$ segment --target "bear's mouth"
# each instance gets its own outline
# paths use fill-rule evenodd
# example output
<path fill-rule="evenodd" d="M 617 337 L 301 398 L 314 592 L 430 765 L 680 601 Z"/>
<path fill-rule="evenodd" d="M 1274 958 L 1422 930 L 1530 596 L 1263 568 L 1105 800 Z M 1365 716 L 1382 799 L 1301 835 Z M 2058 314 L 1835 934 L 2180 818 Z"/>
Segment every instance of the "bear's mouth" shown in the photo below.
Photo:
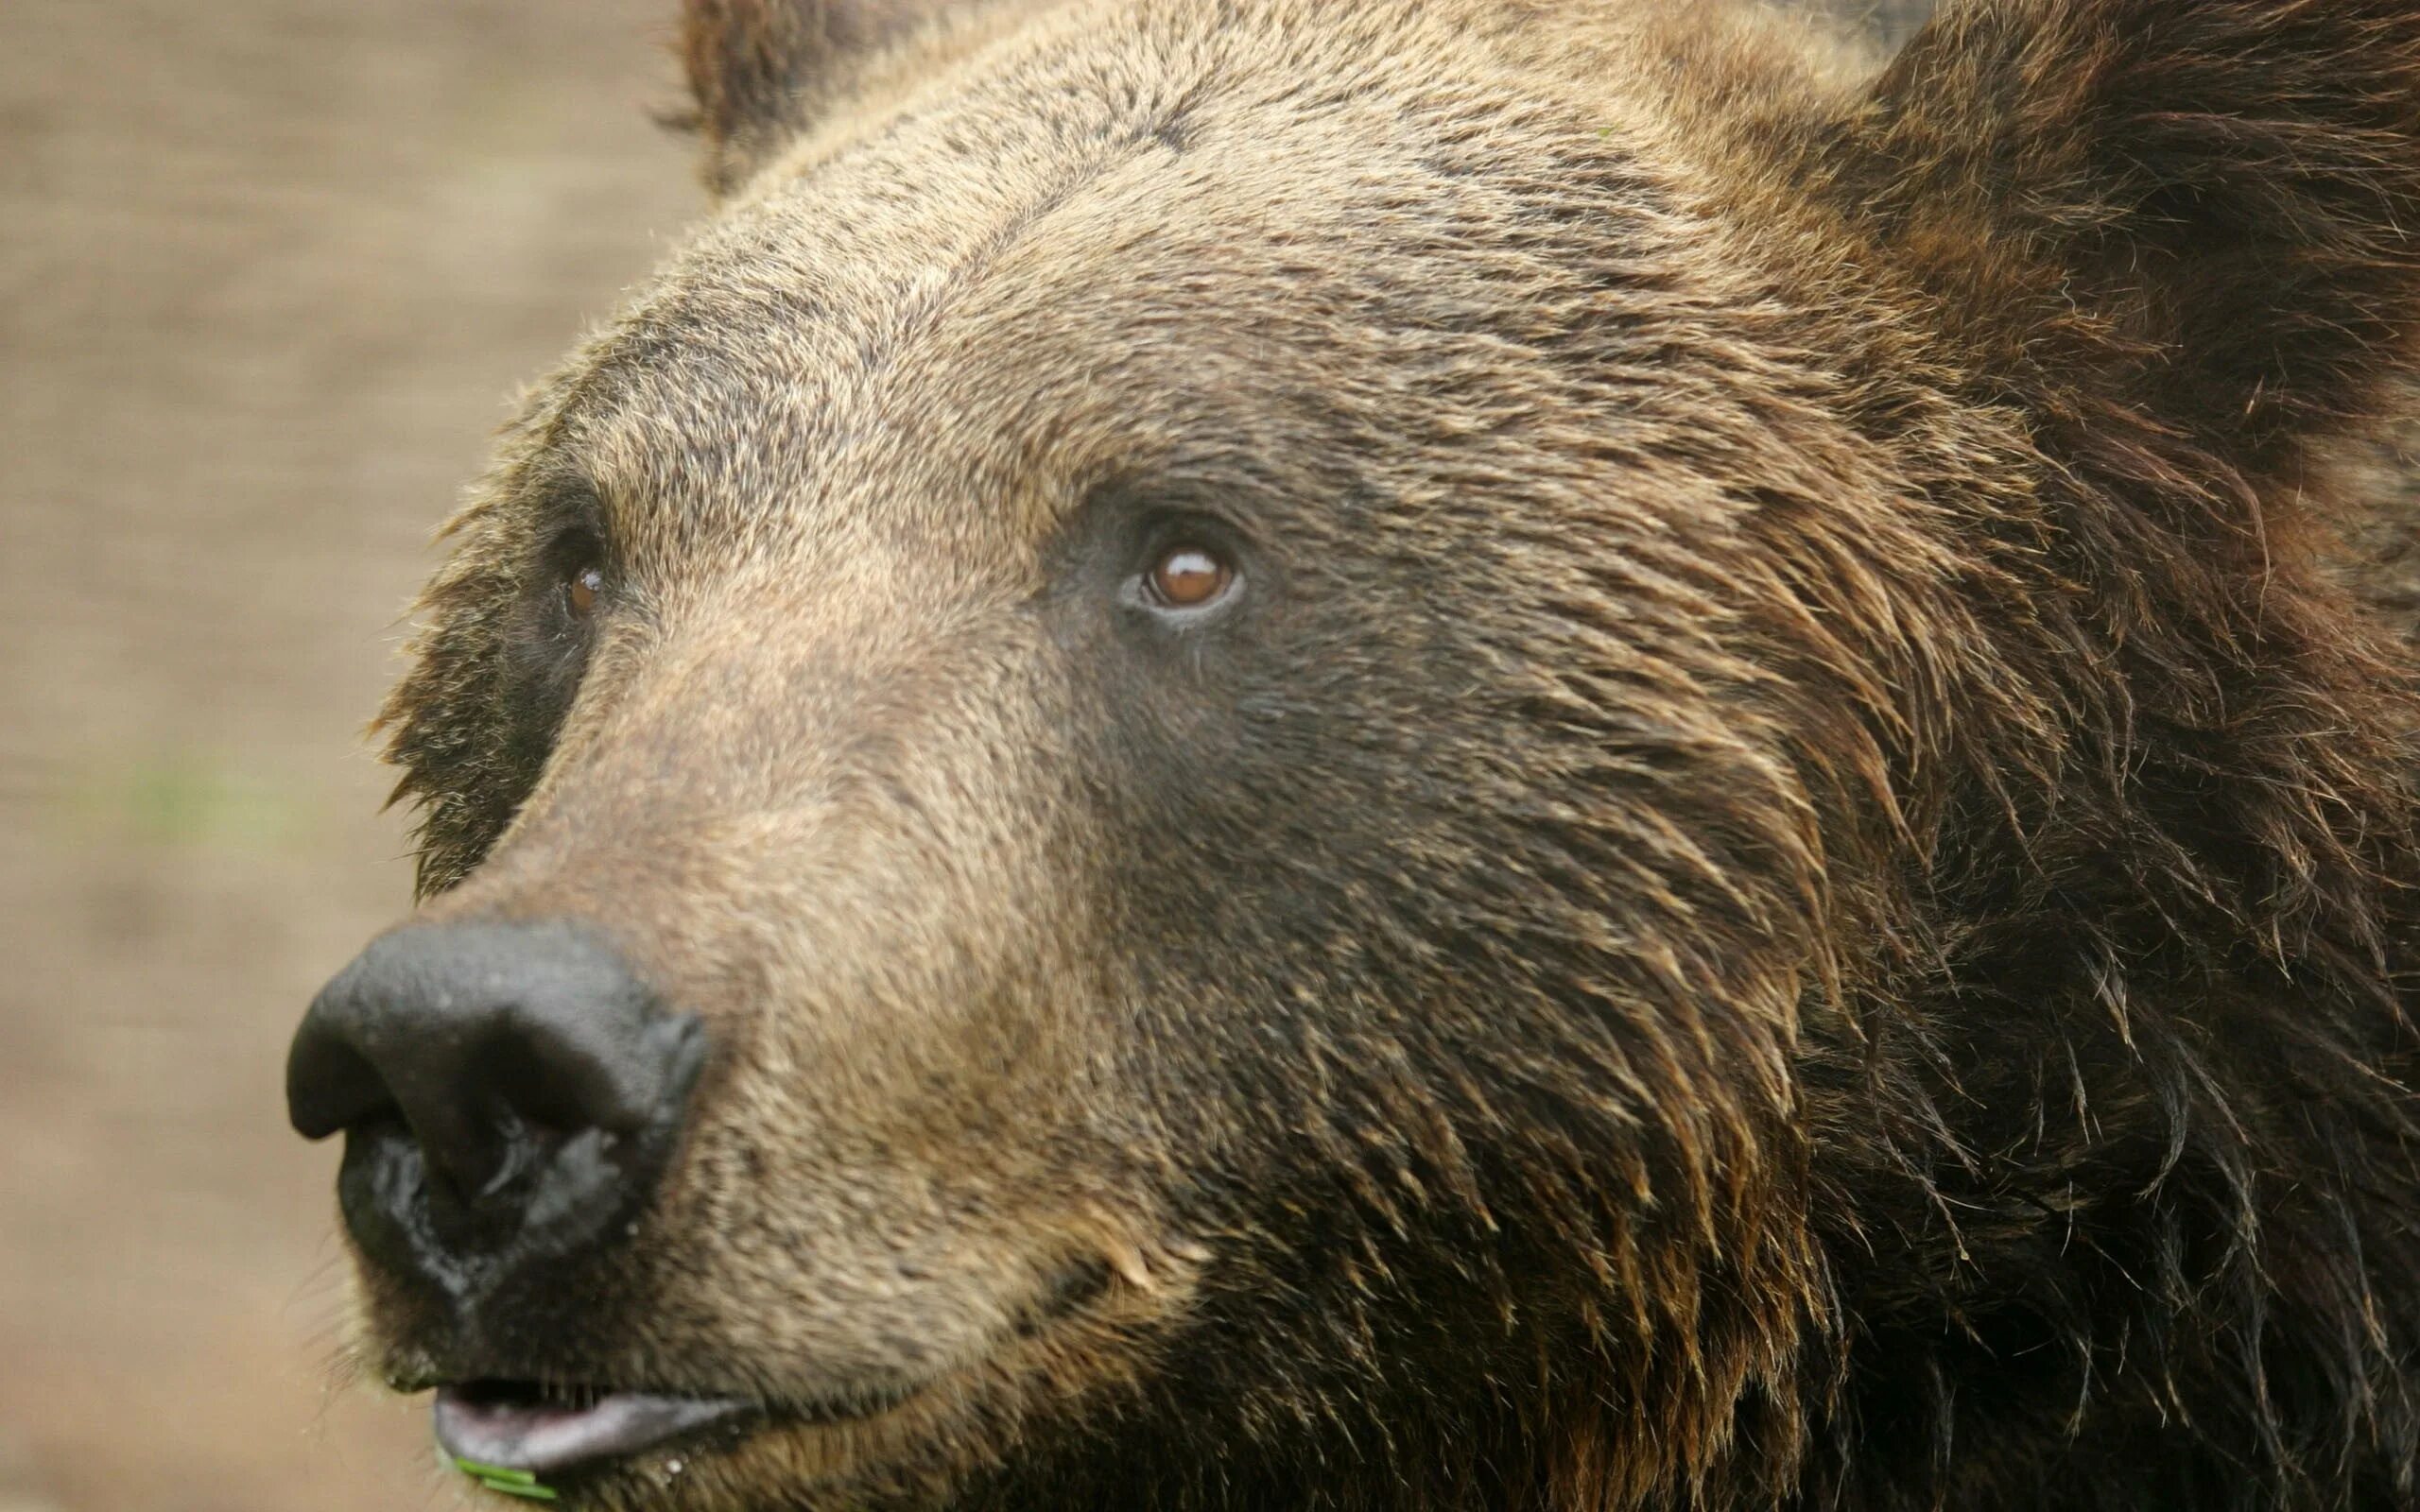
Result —
<path fill-rule="evenodd" d="M 843 1394 L 803 1400 L 662 1392 L 527 1377 L 480 1376 L 453 1379 L 389 1375 L 389 1385 L 404 1392 L 434 1386 L 433 1429 L 440 1449 L 465 1470 L 483 1479 L 490 1470 L 540 1481 L 584 1478 L 648 1452 L 684 1445 L 707 1452 L 735 1447 L 766 1429 L 836 1427 L 885 1418 L 926 1395 L 934 1378 L 864 1383 Z M 1071 1266 L 1017 1324 L 1015 1338 L 1028 1340 L 1051 1322 L 1097 1299 L 1108 1289 L 1111 1267 L 1103 1262 Z"/>
<path fill-rule="evenodd" d="M 435 1435 L 441 1450 L 457 1461 L 551 1478 L 600 1467 L 715 1430 L 738 1429 L 769 1415 L 764 1405 L 744 1399 L 677 1396 L 588 1386 L 562 1386 L 523 1380 L 486 1379 L 439 1387 L 433 1409 Z"/>
<path fill-rule="evenodd" d="M 705 1447 L 728 1447 L 765 1426 L 837 1425 L 877 1418 L 904 1405 L 919 1393 L 910 1387 L 812 1403 L 770 1403 L 748 1398 L 679 1395 L 514 1379 L 487 1378 L 438 1386 L 433 1406 L 433 1427 L 440 1449 L 458 1464 L 551 1479 L 601 1470 L 644 1452 L 710 1438 Z"/>

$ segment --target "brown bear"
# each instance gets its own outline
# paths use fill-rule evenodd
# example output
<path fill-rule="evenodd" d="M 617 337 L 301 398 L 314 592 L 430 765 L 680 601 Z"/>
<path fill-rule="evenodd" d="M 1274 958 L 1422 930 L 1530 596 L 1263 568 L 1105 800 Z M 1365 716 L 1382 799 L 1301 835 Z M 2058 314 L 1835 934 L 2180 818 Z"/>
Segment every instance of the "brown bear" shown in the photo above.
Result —
<path fill-rule="evenodd" d="M 427 596 L 428 630 L 384 718 L 423 822 L 423 908 L 329 984 L 295 1039 L 287 1090 L 303 1133 L 347 1133 L 339 1200 L 359 1263 L 363 1369 L 434 1402 L 443 1450 L 499 1492 L 619 1509 L 2383 1509 L 2420 1506 L 2419 708 L 2411 649 L 2339 558 L 2380 528 L 2340 466 L 2409 375 L 2420 329 L 2420 0 L 1956 0 L 1878 70 L 1778 13 L 1681 0 L 690 1 L 684 46 L 717 215 L 526 404 Z"/>

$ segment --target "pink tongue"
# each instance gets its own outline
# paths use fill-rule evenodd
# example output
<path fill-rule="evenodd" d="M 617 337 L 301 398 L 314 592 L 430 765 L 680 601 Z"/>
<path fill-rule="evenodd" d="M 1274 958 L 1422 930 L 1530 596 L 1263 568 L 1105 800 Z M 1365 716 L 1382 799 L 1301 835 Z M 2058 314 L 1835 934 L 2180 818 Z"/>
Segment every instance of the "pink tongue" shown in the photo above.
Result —
<path fill-rule="evenodd" d="M 689 1432 L 738 1416 L 750 1410 L 745 1402 L 631 1394 L 612 1394 L 584 1408 L 542 1403 L 483 1388 L 450 1386 L 439 1390 L 434 1406 L 434 1431 L 441 1449 L 457 1459 L 543 1475 L 639 1452 Z"/>

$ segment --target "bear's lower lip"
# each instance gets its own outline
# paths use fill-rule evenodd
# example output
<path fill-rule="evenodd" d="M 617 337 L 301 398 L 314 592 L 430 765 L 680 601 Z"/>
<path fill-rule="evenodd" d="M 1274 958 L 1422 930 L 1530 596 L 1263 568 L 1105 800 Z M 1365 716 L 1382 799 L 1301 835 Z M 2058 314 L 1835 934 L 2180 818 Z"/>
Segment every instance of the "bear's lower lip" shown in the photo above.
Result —
<path fill-rule="evenodd" d="M 681 1436 L 759 1413 L 755 1403 L 734 1399 L 710 1399 L 596 1390 L 548 1391 L 530 1382 L 483 1381 L 440 1387 L 433 1409 L 435 1435 L 441 1448 L 457 1460 L 548 1476 L 596 1466 L 654 1449 Z"/>

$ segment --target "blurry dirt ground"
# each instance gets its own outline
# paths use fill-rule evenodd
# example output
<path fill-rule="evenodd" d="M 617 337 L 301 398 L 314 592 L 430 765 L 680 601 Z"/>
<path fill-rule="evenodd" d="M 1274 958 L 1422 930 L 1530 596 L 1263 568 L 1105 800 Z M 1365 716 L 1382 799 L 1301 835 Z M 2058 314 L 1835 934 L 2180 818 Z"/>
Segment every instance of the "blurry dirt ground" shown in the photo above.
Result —
<path fill-rule="evenodd" d="M 675 94 L 665 41 L 671 0 L 0 0 L 0 1512 L 367 1512 L 452 1504 L 432 1469 L 421 1406 L 325 1390 L 340 1294 L 331 1224 L 334 1151 L 295 1141 L 281 1115 L 283 1042 L 315 986 L 408 901 L 401 822 L 377 813 L 388 781 L 357 734 L 392 670 L 399 613 L 431 559 L 425 537 L 477 464 L 512 387 L 546 366 L 700 208 L 684 147 L 648 121 Z"/>
<path fill-rule="evenodd" d="M 335 1151 L 302 1146 L 283 1125 L 284 1041 L 313 988 L 407 902 L 402 824 L 376 812 L 389 781 L 356 733 L 391 674 L 399 613 L 431 559 L 425 536 L 478 464 L 511 387 L 547 365 L 700 209 L 683 147 L 648 124 L 674 92 L 663 37 L 672 0 L 0 0 L 0 1512 L 375 1512 L 451 1503 L 427 1448 L 423 1406 L 327 1389 L 341 1293 L 330 1196 Z"/>

